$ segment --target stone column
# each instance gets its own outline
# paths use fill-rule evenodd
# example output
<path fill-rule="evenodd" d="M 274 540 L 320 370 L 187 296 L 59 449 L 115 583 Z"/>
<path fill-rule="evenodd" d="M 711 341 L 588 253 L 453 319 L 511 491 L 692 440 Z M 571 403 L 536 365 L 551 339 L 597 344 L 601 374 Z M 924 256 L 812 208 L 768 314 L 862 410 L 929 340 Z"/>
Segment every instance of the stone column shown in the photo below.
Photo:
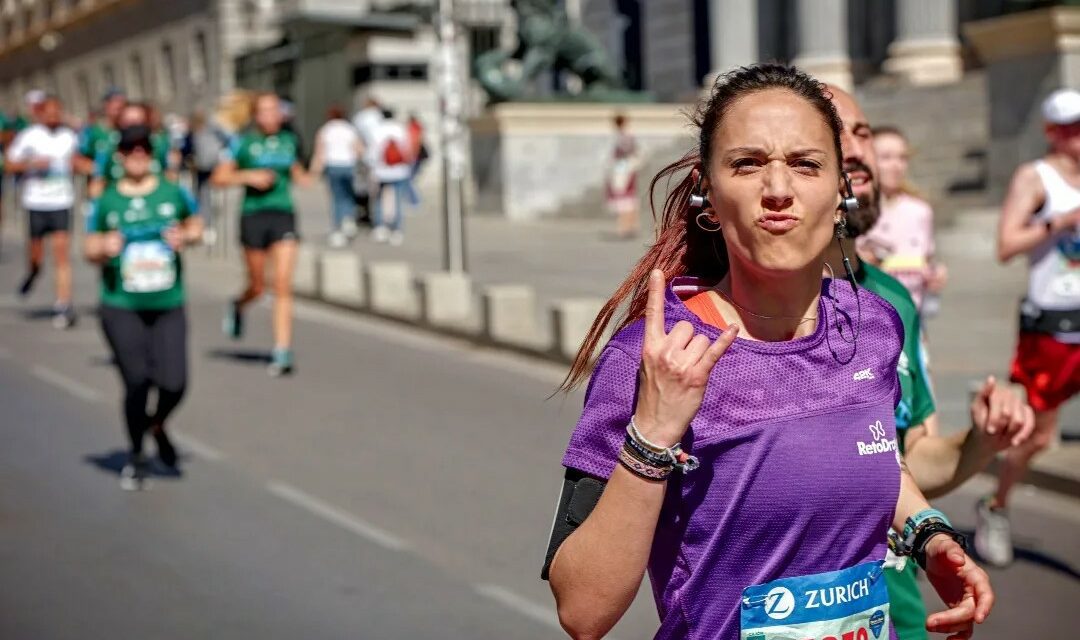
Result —
<path fill-rule="evenodd" d="M 853 84 L 848 44 L 847 5 L 846 0 L 796 0 L 797 54 L 792 63 L 820 80 L 850 90 Z"/>
<path fill-rule="evenodd" d="M 710 0 L 708 10 L 712 74 L 710 79 L 738 67 L 758 62 L 758 0 Z"/>
<path fill-rule="evenodd" d="M 957 10 L 955 0 L 899 0 L 897 4 L 897 38 L 888 48 L 888 57 L 883 66 L 886 72 L 900 77 L 913 85 L 949 84 L 958 81 L 962 75 L 962 65 L 959 42 L 957 36 Z"/>

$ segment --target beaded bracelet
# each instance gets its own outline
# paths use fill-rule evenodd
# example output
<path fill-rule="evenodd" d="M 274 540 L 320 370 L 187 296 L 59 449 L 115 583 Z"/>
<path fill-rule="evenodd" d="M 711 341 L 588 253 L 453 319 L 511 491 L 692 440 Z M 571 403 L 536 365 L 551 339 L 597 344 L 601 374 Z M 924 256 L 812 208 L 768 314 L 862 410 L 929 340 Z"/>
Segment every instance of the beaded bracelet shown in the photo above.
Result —
<path fill-rule="evenodd" d="M 670 465 L 663 467 L 656 466 L 650 463 L 642 461 L 635 456 L 628 447 L 624 446 L 619 452 L 618 459 L 621 465 L 636 476 L 649 480 L 658 481 L 665 480 L 671 473 L 674 467 Z"/>
<path fill-rule="evenodd" d="M 641 448 L 663 457 L 670 461 L 677 468 L 684 473 L 697 469 L 700 465 L 698 458 L 683 451 L 681 444 L 677 443 L 671 447 L 663 447 L 653 443 L 644 437 L 638 429 L 632 415 L 626 429 L 628 438 Z"/>

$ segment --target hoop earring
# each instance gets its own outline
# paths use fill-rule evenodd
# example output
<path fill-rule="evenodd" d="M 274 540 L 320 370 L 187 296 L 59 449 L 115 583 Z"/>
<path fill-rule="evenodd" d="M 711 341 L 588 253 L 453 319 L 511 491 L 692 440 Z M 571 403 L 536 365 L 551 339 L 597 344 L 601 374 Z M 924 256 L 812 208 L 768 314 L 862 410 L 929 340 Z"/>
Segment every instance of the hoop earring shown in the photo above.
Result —
<path fill-rule="evenodd" d="M 708 218 L 708 211 L 703 211 L 696 216 L 695 221 L 696 225 L 703 231 L 709 233 L 715 233 L 721 231 L 721 226 Z M 710 228 L 703 224 L 702 219 L 703 217 L 709 224 L 715 224 L 715 227 Z"/>
<path fill-rule="evenodd" d="M 837 240 L 840 240 L 847 237 L 848 234 L 847 229 L 846 216 L 842 215 L 837 222 L 834 223 L 834 235 Z"/>

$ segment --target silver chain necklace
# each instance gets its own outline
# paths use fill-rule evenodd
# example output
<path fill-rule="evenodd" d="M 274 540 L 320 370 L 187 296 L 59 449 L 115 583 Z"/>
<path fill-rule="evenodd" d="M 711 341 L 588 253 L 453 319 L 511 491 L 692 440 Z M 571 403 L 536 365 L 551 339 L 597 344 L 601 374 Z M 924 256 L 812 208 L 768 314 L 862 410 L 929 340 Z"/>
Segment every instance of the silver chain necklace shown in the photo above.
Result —
<path fill-rule="evenodd" d="M 729 296 L 717 287 L 712 289 L 726 301 L 739 310 L 750 315 L 763 319 L 772 320 L 776 319 L 793 320 L 798 320 L 797 326 L 807 322 L 817 320 L 818 316 L 809 317 L 791 316 L 785 316 L 781 315 L 773 316 L 765 315 L 753 312 L 740 305 Z"/>

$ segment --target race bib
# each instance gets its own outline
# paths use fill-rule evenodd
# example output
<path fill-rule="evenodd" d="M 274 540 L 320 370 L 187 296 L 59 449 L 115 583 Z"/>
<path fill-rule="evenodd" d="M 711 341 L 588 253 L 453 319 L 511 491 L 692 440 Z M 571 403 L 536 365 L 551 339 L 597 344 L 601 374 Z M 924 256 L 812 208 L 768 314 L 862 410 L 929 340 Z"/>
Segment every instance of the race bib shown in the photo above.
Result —
<path fill-rule="evenodd" d="M 68 176 L 58 175 L 60 176 L 50 176 L 36 179 L 34 185 L 34 194 L 37 199 L 51 201 L 68 199 L 73 196 L 73 188 L 71 180 Z"/>
<path fill-rule="evenodd" d="M 174 286 L 176 279 L 176 271 L 173 250 L 160 240 L 132 242 L 126 246 L 121 256 L 121 264 L 122 286 L 125 291 L 135 293 L 148 293 L 168 290 Z"/>
<path fill-rule="evenodd" d="M 779 579 L 765 584 L 747 587 L 743 592 L 740 620 L 740 640 L 881 640 L 889 635 L 889 599 L 881 561 L 864 563 L 847 569 L 819 574 Z"/>

